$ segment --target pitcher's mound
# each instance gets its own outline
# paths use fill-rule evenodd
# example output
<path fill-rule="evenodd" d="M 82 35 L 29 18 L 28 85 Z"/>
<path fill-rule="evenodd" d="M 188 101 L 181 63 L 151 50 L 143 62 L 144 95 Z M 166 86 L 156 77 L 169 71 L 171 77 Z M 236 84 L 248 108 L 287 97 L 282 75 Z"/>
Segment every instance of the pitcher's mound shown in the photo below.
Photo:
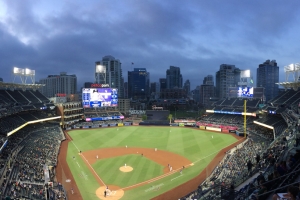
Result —
<path fill-rule="evenodd" d="M 120 171 L 125 172 L 130 172 L 134 169 L 132 167 L 128 166 L 124 167 L 126 166 L 123 166 L 119 168 Z"/>
<path fill-rule="evenodd" d="M 115 189 L 115 190 L 112 188 L 108 189 L 107 190 L 105 186 L 101 186 L 103 187 L 99 187 L 96 191 L 96 194 L 99 199 L 105 199 L 114 200 L 118 200 L 123 197 L 124 193 L 125 192 L 121 189 Z M 104 197 L 104 193 L 105 189 L 107 193 L 106 192 L 106 197 Z"/>

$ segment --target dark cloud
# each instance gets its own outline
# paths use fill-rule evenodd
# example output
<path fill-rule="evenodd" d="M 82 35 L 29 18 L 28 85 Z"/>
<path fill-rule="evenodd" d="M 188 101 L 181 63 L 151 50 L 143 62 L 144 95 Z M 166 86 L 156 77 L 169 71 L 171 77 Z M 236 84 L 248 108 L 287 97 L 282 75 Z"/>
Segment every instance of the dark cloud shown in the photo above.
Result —
<path fill-rule="evenodd" d="M 238 0 L 226 1 L 141 1 L 135 0 L 121 1 L 54 1 L 56 7 L 51 9 L 46 6 L 42 6 L 31 0 L 23 0 L 22 3 L 6 0 L 7 9 L 5 15 L 0 15 L 0 61 L 1 75 L 5 81 L 10 82 L 10 72 L 13 66 L 28 67 L 36 70 L 37 75 L 36 79 L 44 78 L 49 74 L 57 74 L 62 71 L 77 75 L 81 86 L 84 81 L 94 81 L 94 62 L 106 55 L 112 55 L 122 61 L 123 75 L 127 80 L 127 71 L 135 67 L 146 67 L 151 74 L 151 81 L 158 81 L 158 78 L 165 77 L 166 70 L 172 65 L 181 67 L 184 80 L 190 79 L 193 88 L 201 84 L 204 76 L 215 74 L 221 63 L 233 64 L 242 69 L 251 69 L 254 76 L 258 65 L 268 59 L 276 59 L 281 67 L 293 62 L 299 62 L 298 58 L 300 36 L 298 24 L 300 24 L 299 13 L 300 3 L 296 1 L 242 1 Z M 285 77 L 281 68 L 281 80 Z M 132 67 L 131 62 L 136 63 Z"/>

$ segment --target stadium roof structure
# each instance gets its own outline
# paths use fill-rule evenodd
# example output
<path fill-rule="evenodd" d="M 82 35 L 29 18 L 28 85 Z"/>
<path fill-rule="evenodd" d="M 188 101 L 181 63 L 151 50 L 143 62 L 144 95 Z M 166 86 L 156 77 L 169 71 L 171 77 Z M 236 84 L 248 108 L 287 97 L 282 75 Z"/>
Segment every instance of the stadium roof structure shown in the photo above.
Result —
<path fill-rule="evenodd" d="M 35 90 L 40 88 L 46 85 L 44 84 L 26 84 L 10 83 L 0 82 L 0 88 L 9 89 L 23 89 L 21 90 L 31 89 Z"/>
<path fill-rule="evenodd" d="M 290 88 L 295 90 L 296 92 L 300 86 L 300 81 L 296 81 L 298 82 L 287 82 L 275 83 L 277 84 L 285 88 L 285 89 L 289 89 Z"/>

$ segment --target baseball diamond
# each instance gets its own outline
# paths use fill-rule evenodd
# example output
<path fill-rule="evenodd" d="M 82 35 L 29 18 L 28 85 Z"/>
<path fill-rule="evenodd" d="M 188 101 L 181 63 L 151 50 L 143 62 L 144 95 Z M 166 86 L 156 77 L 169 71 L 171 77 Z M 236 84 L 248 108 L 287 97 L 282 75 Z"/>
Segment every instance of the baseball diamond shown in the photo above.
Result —
<path fill-rule="evenodd" d="M 64 182 L 68 193 L 72 187 L 75 191 L 71 199 L 101 199 L 105 198 L 110 199 L 165 199 L 162 194 L 176 193 L 185 194 L 195 189 L 199 183 L 200 179 L 205 179 L 224 156 L 224 151 L 231 148 L 244 140 L 234 134 L 228 134 L 206 131 L 194 128 L 168 127 L 157 127 L 130 126 L 126 127 L 118 127 L 78 130 L 73 130 L 66 133 L 68 139 L 62 143 L 58 164 L 62 167 L 57 170 L 57 177 L 59 181 Z M 66 180 L 72 180 L 67 183 Z"/>

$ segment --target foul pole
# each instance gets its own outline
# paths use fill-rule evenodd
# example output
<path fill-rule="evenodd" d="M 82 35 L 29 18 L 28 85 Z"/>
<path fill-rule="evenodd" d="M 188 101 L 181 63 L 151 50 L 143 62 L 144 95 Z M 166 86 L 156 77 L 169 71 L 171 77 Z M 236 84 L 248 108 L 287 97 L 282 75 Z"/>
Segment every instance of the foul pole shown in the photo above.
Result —
<path fill-rule="evenodd" d="M 246 120 L 247 120 L 246 117 L 246 109 L 247 111 L 246 106 L 247 100 L 244 100 L 244 137 L 246 137 L 246 129 L 247 131 Z"/>

